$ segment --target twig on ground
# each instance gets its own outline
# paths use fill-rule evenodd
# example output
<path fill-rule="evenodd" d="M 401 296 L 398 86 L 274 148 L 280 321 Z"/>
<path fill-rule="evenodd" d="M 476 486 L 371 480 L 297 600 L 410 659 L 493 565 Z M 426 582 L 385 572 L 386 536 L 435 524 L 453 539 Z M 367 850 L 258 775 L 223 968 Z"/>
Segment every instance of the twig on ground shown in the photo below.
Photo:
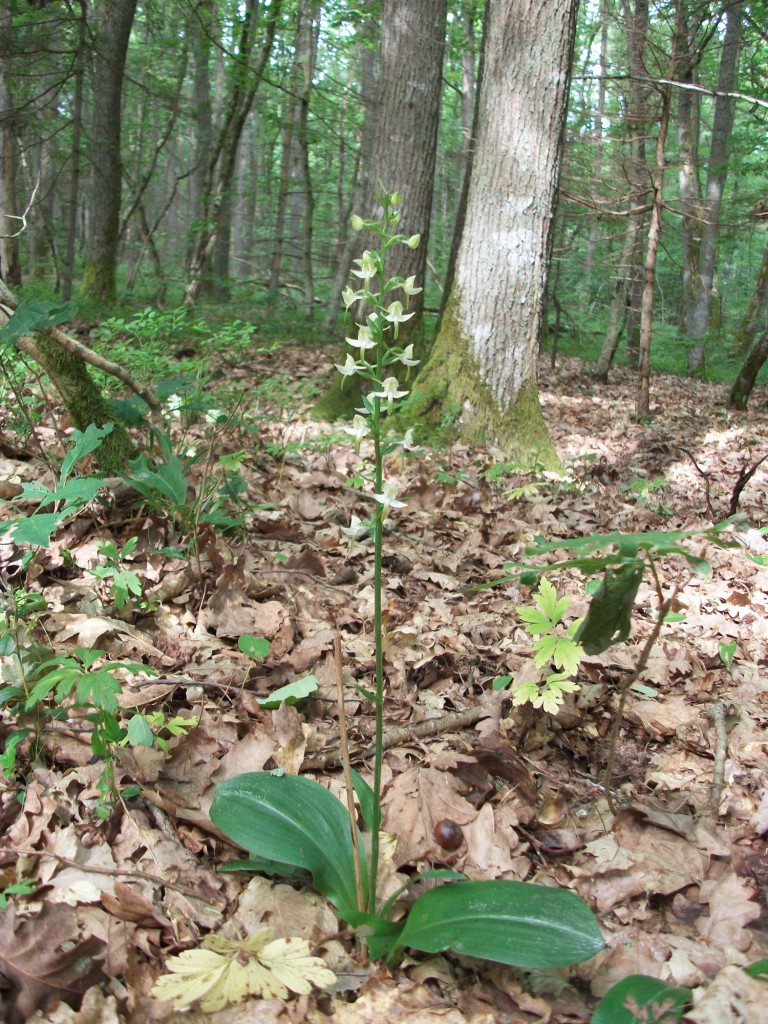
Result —
<path fill-rule="evenodd" d="M 727 739 L 725 718 L 726 714 L 724 704 L 721 700 L 707 707 L 707 713 L 713 723 L 715 734 L 715 744 L 713 774 L 710 792 L 710 801 L 713 807 L 718 808 L 724 782 L 724 770 L 727 747 Z"/>
<path fill-rule="evenodd" d="M 65 866 L 75 868 L 82 872 L 120 877 L 136 878 L 145 880 L 174 890 L 184 895 L 198 899 L 202 899 L 201 890 L 178 884 L 161 877 L 146 872 L 135 870 L 113 869 L 82 864 L 75 860 L 50 851 L 31 850 L 21 848 L 17 849 L 6 849 L 0 850 L 0 858 L 9 855 L 19 857 L 45 857 L 54 859 Z"/>
<path fill-rule="evenodd" d="M 460 729 L 475 723 L 489 710 L 484 702 L 459 712 L 450 713 L 412 725 L 403 726 L 387 731 L 384 736 L 384 750 L 414 738 L 423 738 Z M 343 755 L 341 748 L 334 748 L 311 757 L 306 758 L 302 764 L 302 771 L 310 771 L 321 770 L 339 763 Z M 375 750 L 372 746 L 350 753 L 352 761 L 361 761 L 371 756 Z"/>

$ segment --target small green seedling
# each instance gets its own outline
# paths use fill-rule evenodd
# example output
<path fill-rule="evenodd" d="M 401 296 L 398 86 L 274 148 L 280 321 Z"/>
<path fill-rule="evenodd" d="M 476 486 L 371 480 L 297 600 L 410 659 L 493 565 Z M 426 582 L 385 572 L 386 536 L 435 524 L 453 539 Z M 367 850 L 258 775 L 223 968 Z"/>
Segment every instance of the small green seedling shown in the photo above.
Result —
<path fill-rule="evenodd" d="M 100 545 L 97 550 L 100 557 L 104 559 L 104 565 L 94 567 L 91 571 L 96 578 L 105 581 L 110 580 L 110 595 L 119 611 L 123 610 L 132 597 L 141 598 L 143 593 L 143 585 L 138 576 L 131 570 L 125 567 L 124 563 L 134 552 L 138 543 L 138 537 L 132 536 L 119 550 L 113 541 L 108 541 Z"/>
<path fill-rule="evenodd" d="M 729 642 L 719 642 L 718 650 L 721 661 L 729 672 L 732 670 L 732 665 L 737 649 L 737 642 L 733 640 Z"/>

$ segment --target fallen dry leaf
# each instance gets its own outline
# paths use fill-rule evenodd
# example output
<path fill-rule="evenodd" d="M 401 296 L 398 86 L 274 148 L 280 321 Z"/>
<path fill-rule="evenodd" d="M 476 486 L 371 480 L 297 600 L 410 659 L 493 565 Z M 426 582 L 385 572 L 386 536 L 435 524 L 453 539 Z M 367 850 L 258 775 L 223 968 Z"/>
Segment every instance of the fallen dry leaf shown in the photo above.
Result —
<path fill-rule="evenodd" d="M 308 942 L 297 937 L 272 939 L 273 929 L 265 928 L 240 941 L 209 934 L 203 941 L 203 948 L 189 950 L 167 959 L 166 966 L 173 973 L 159 977 L 151 992 L 159 1000 L 172 1002 L 177 1009 L 187 1009 L 197 1002 L 204 1012 L 216 1012 L 228 1006 L 242 1003 L 250 996 L 286 1000 L 289 990 L 296 994 L 309 994 L 313 985 L 324 987 L 334 983 L 335 977 L 321 958 L 312 956 Z"/>

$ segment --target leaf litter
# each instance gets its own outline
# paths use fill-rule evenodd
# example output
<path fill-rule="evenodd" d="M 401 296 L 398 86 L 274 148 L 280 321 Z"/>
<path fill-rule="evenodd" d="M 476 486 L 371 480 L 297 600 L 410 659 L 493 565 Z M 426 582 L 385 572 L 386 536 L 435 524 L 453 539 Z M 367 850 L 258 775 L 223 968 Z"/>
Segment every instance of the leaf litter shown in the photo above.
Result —
<path fill-rule="evenodd" d="M 387 896 L 418 868 L 447 865 L 476 879 L 503 878 L 570 886 L 595 907 L 608 942 L 604 954 L 567 972 L 524 972 L 442 956 L 405 961 L 396 972 L 363 963 L 324 902 L 307 889 L 217 869 L 239 855 L 209 821 L 215 785 L 246 770 L 309 771 L 340 795 L 339 723 L 332 649 L 336 630 L 343 640 L 345 705 L 354 764 L 364 777 L 372 738 L 371 712 L 360 692 L 372 673 L 372 559 L 367 541 L 343 534 L 353 515 L 365 518 L 369 509 L 345 482 L 359 461 L 350 443 L 324 441 L 295 411 L 262 409 L 259 437 L 242 468 L 250 504 L 244 535 L 202 534 L 197 568 L 160 551 L 178 541 L 170 524 L 125 504 L 93 505 L 56 534 L 26 575 L 47 600 L 38 638 L 55 649 L 98 646 L 113 660 L 139 660 L 158 675 L 125 679 L 120 705 L 198 721 L 187 733 L 169 738 L 169 753 L 143 746 L 117 750 L 117 783 L 140 786 L 140 796 L 120 803 L 106 822 L 93 816 L 99 774 L 83 719 L 56 721 L 46 735 L 43 761 L 4 781 L 0 798 L 0 890 L 28 878 L 30 895 L 8 895 L 0 948 L 6 1019 L 101 1024 L 147 1021 L 357 1021 L 587 1022 L 597 999 L 621 978 L 636 972 L 697 989 L 690 1021 L 759 1021 L 759 985 L 742 968 L 766 955 L 768 757 L 765 749 L 768 576 L 760 527 L 768 495 L 768 474 L 760 467 L 740 495 L 742 550 L 697 546 L 713 575 L 688 581 L 624 711 L 614 776 L 619 814 L 610 813 L 602 788 L 617 682 L 633 668 L 654 620 L 654 588 L 640 585 L 628 641 L 582 660 L 576 678 L 580 686 L 556 716 L 511 703 L 509 691 L 493 692 L 496 677 L 539 680 L 531 637 L 517 608 L 536 609 L 532 588 L 510 583 L 481 591 L 538 536 L 553 540 L 620 530 L 696 529 L 728 515 L 731 494 L 752 453 L 759 458 L 768 420 L 760 391 L 748 416 L 724 412 L 725 388 L 680 378 L 656 378 L 654 422 L 632 422 L 632 376 L 617 369 L 609 386 L 597 389 L 578 360 L 566 360 L 542 389 L 543 408 L 569 478 L 556 481 L 504 463 L 501 453 L 458 443 L 392 462 L 390 472 L 407 504 L 387 519 L 384 609 L 388 687 L 382 885 Z M 145 606 L 116 609 L 106 586 L 91 573 L 105 539 L 120 548 L 132 534 L 140 536 L 129 567 L 143 583 Z M 587 610 L 583 578 L 567 570 L 551 578 L 559 595 L 569 597 L 566 626 Z M 310 674 L 318 687 L 293 706 L 264 707 L 270 693 Z M 44 466 L 2 460 L 3 493 L 14 494 L 15 480 L 49 480 Z M 188 429 L 197 444 L 239 448 L 243 438 L 212 437 L 200 423 Z M 266 658 L 249 658 L 237 645 L 246 633 L 270 640 Z M 11 578 L 24 552 L 3 539 L 0 555 Z M 671 560 L 660 564 L 662 584 L 672 586 L 681 569 Z M 183 1015 L 155 997 L 165 987 L 179 1005 L 193 1006 Z M 310 353 L 319 380 L 330 364 L 320 351 Z M 306 361 L 307 353 L 285 347 L 280 361 Z M 247 395 L 247 371 L 227 371 Z M 736 643 L 729 665 L 720 654 L 723 643 Z"/>

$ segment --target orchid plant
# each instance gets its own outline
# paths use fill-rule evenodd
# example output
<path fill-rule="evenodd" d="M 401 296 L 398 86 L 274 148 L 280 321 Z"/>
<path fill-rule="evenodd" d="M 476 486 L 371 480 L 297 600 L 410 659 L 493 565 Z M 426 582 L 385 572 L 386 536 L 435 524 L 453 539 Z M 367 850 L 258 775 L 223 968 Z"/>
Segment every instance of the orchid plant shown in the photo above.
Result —
<path fill-rule="evenodd" d="M 364 219 L 354 215 L 350 221 L 356 231 L 366 230 L 379 237 L 379 249 L 364 251 L 351 273 L 362 283 L 358 290 L 348 286 L 341 295 L 347 311 L 354 307 L 366 311 L 365 323 L 358 323 L 357 338 L 346 337 L 347 344 L 359 351 L 358 358 L 348 353 L 345 364 L 335 366 L 344 378 L 356 376 L 370 385 L 350 426 L 344 428 L 359 446 L 368 437 L 373 444 L 372 493 L 375 509 L 366 523 L 354 515 L 344 532 L 353 541 L 367 528 L 373 540 L 374 558 L 375 691 L 372 695 L 375 711 L 375 757 L 373 779 L 373 813 L 371 825 L 371 857 L 366 904 L 369 912 L 375 912 L 381 812 L 380 808 L 384 714 L 384 679 L 382 621 L 382 564 L 383 524 L 390 510 L 405 507 L 405 502 L 399 500 L 396 482 L 384 480 L 384 460 L 387 455 L 398 448 L 415 452 L 412 427 L 402 437 L 385 433 L 386 416 L 391 413 L 395 404 L 409 393 L 392 370 L 409 372 L 420 361 L 414 357 L 412 344 L 397 346 L 400 325 L 415 314 L 407 311 L 411 298 L 423 290 L 415 285 L 415 277 L 386 277 L 386 257 L 389 249 L 401 243 L 414 250 L 420 243 L 420 235 L 407 236 L 398 233 L 400 195 L 396 192 L 389 194 L 382 190 L 379 196 L 382 206 L 381 219 Z M 399 293 L 405 295 L 405 304 L 392 296 Z"/>
<path fill-rule="evenodd" d="M 347 807 L 323 785 L 303 776 L 286 774 L 282 769 L 249 773 L 226 780 L 217 787 L 210 816 L 219 829 L 251 853 L 249 859 L 229 864 L 229 870 L 253 870 L 292 877 L 308 871 L 315 888 L 326 895 L 342 918 L 352 925 L 372 958 L 395 962 L 407 947 L 429 953 L 445 950 L 523 967 L 555 967 L 574 963 L 592 956 L 604 944 L 594 917 L 585 903 L 571 891 L 506 880 L 470 881 L 456 871 L 440 868 L 419 873 L 385 901 L 376 896 L 380 844 L 385 685 L 382 592 L 383 525 L 390 510 L 404 507 L 395 480 L 385 479 L 385 456 L 398 449 L 415 451 L 412 427 L 399 436 L 386 430 L 388 415 L 408 395 L 407 374 L 418 363 L 411 344 L 398 344 L 400 325 L 415 315 L 409 311 L 409 300 L 421 291 L 413 277 L 387 277 L 387 253 L 396 244 L 417 248 L 421 238 L 398 233 L 400 196 L 380 189 L 382 213 L 378 219 L 352 218 L 352 227 L 375 234 L 379 248 L 365 251 L 352 270 L 358 286 L 346 288 L 342 296 L 346 309 L 362 310 L 356 338 L 346 338 L 351 350 L 337 368 L 344 378 L 359 377 L 362 403 L 346 430 L 359 448 L 373 446 L 368 470 L 360 474 L 372 511 L 365 522 L 354 514 L 342 531 L 353 543 L 370 533 L 374 549 L 374 605 L 375 683 L 373 690 L 358 688 L 375 706 L 375 738 L 372 787 L 346 763 L 350 791 L 354 787 L 360 817 L 371 839 L 367 855 L 363 844 L 351 791 Z M 451 881 L 421 893 L 407 910 L 399 901 L 415 882 L 428 880 Z"/>

